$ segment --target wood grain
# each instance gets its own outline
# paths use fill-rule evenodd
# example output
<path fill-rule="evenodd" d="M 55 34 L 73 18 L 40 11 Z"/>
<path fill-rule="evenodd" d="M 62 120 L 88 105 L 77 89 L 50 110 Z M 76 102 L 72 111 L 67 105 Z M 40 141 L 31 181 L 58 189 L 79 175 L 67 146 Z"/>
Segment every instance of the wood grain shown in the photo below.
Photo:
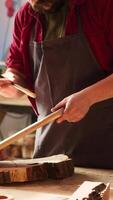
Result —
<path fill-rule="evenodd" d="M 3 184 L 17 182 L 29 182 L 33 181 L 46 180 L 49 178 L 56 179 L 60 179 L 68 177 L 73 175 L 74 171 L 74 167 L 71 159 L 64 155 L 57 155 L 53 156 L 47 157 L 46 158 L 44 162 L 44 158 L 36 159 L 17 160 L 11 161 L 0 161 L 0 184 Z"/>

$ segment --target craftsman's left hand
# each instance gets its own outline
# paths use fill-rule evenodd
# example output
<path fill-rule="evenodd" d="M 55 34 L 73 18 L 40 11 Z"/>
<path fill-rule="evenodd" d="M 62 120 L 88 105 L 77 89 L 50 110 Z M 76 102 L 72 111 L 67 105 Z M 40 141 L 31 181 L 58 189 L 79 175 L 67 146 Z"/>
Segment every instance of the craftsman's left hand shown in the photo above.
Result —
<path fill-rule="evenodd" d="M 77 122 L 81 120 L 87 113 L 88 112 L 91 105 L 90 101 L 85 93 L 81 91 L 82 92 L 78 92 L 71 95 L 65 98 L 60 102 L 53 108 L 51 109 L 52 111 L 53 112 L 57 110 L 62 107 L 64 107 L 64 111 L 62 115 L 57 121 L 59 123 L 60 123 L 66 120 L 66 121 L 71 122 Z"/>

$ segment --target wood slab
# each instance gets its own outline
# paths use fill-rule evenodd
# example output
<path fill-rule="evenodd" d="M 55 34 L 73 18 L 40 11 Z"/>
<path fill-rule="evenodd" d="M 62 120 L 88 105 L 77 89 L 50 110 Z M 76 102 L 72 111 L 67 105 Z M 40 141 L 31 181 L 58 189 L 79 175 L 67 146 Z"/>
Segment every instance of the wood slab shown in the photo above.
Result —
<path fill-rule="evenodd" d="M 60 179 L 68 177 L 74 174 L 74 167 L 71 159 L 68 158 L 68 156 L 60 154 L 61 155 L 56 155 L 44 158 L 36 159 L 15 160 L 11 161 L 0 161 L 0 184 L 10 183 L 19 182 L 29 182 L 33 181 L 46 180 L 49 178 L 56 179 Z"/>

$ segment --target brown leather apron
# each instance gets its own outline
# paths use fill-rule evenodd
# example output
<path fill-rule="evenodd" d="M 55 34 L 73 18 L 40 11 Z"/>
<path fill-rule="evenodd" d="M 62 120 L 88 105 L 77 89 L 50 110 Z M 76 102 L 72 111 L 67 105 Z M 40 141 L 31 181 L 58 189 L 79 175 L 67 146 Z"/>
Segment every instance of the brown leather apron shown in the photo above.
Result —
<path fill-rule="evenodd" d="M 107 73 L 103 71 L 97 62 L 92 53 L 81 27 L 81 23 L 79 22 L 79 29 L 78 34 L 74 35 L 67 36 L 50 41 L 46 41 L 39 44 L 31 39 L 30 45 L 31 57 L 34 69 L 35 85 L 35 91 L 37 95 L 36 102 L 38 108 L 39 114 L 39 120 L 45 117 L 45 115 L 49 114 L 52 107 L 55 105 L 65 97 L 82 89 L 100 80 L 108 75 Z M 76 123 L 63 122 L 62 124 L 58 124 L 55 122 L 49 124 L 37 130 L 35 146 L 34 157 L 40 157 L 49 156 L 55 154 L 63 153 L 68 155 L 73 158 L 75 165 L 92 167 L 105 167 L 112 168 L 113 164 L 113 158 L 112 154 L 113 144 L 113 101 L 111 99 L 98 103 L 91 107 L 91 108 L 87 115 L 80 121 Z"/>

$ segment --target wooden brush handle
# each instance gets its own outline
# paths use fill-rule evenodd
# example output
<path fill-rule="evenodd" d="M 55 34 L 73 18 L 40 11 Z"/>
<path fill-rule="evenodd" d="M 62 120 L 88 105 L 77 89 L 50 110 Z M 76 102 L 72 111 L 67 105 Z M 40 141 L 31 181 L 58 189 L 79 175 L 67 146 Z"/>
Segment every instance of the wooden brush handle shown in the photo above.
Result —
<path fill-rule="evenodd" d="M 63 108 L 60 109 L 48 115 L 43 119 L 39 121 L 32 124 L 16 133 L 0 142 L 0 150 L 4 149 L 5 148 L 9 145 L 18 140 L 19 139 L 20 139 L 36 130 L 37 129 L 44 126 L 49 123 L 58 118 L 62 115 L 63 111 Z"/>
<path fill-rule="evenodd" d="M 13 87 L 14 87 L 28 96 L 33 97 L 31 98 L 36 98 L 36 94 L 28 89 L 20 85 L 13 82 L 11 82 Z M 1 77 L 5 78 L 11 81 L 13 80 L 9 79 L 11 78 L 5 75 L 5 74 L 1 74 Z"/>
<path fill-rule="evenodd" d="M 19 90 L 28 96 L 33 97 L 31 98 L 36 98 L 36 94 L 26 88 L 23 87 L 17 84 L 13 83 L 12 84 L 15 88 Z"/>

